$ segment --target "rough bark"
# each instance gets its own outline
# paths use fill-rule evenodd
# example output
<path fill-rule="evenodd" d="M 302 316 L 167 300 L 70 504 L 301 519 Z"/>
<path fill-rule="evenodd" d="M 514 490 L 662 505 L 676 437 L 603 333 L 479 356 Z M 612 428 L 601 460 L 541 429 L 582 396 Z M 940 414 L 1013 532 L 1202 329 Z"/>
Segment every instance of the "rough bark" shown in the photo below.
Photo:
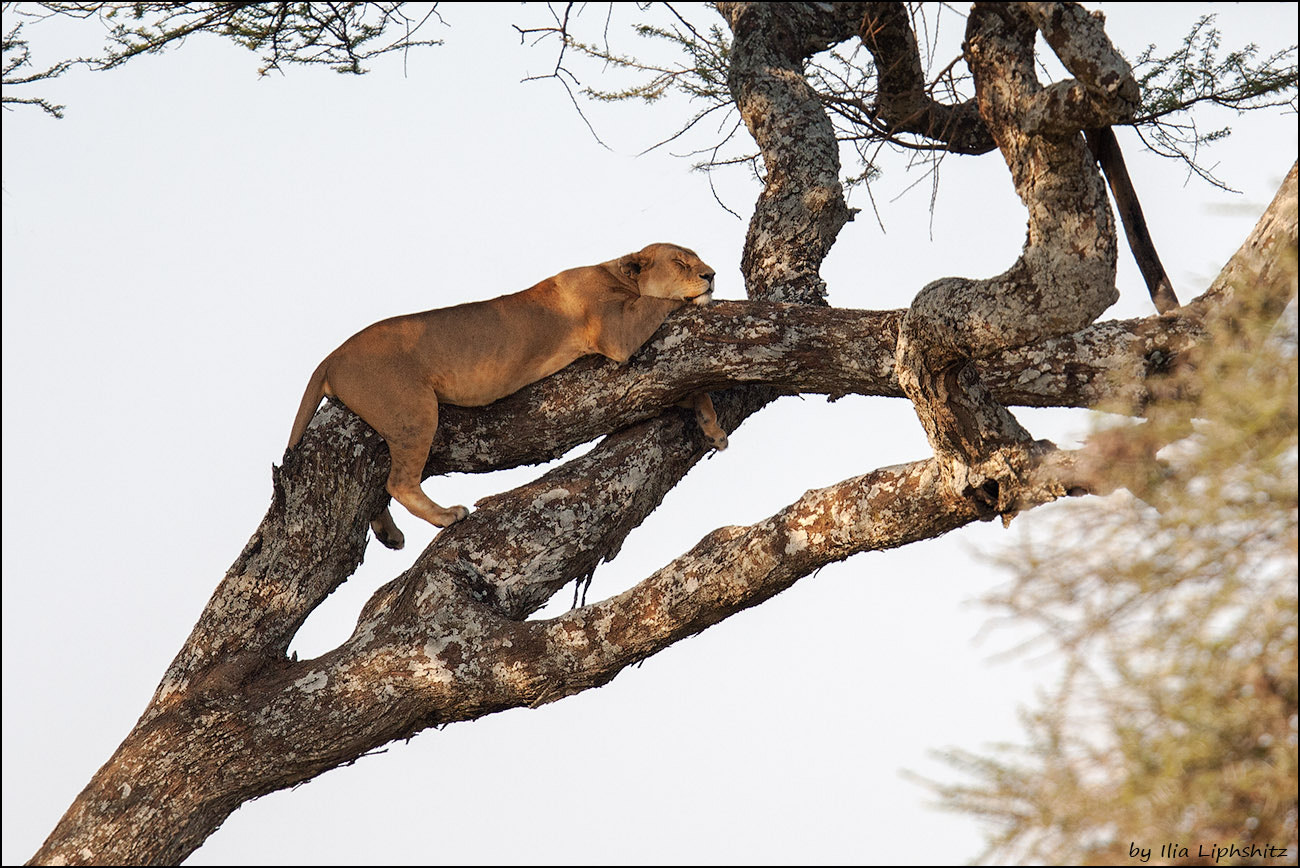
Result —
<path fill-rule="evenodd" d="M 383 506 L 388 453 L 377 436 L 342 407 L 328 404 L 274 475 L 274 498 L 262 523 L 219 585 L 136 726 L 71 807 L 32 862 L 166 864 L 182 860 L 245 800 L 310 779 L 399 737 L 513 707 L 540 705 L 610 681 L 621 669 L 773 595 L 832 560 L 927 539 L 988 515 L 987 505 L 949 484 L 951 436 L 935 425 L 936 457 L 857 476 L 804 496 L 761 523 L 719 529 L 624 593 L 541 622 L 524 620 L 566 583 L 591 574 L 707 451 L 687 411 L 661 408 L 698 388 L 726 389 L 716 404 L 727 432 L 783 391 L 903 396 L 948 413 L 927 372 L 959 369 L 1001 404 L 1085 406 L 1119 394 L 1141 412 L 1147 379 L 1207 338 L 1206 308 L 1239 301 L 1227 284 L 1170 316 L 1088 326 L 1113 293 L 1114 229 L 1100 180 L 1075 125 L 1113 116 L 1091 105 L 1124 95 L 1127 80 L 1067 58 L 1088 57 L 1095 40 L 1055 48 L 1080 80 L 1063 88 L 1040 89 L 1015 52 L 1031 51 L 1034 28 L 1091 28 L 1050 3 L 973 14 L 972 63 L 983 78 L 980 107 L 1031 213 L 1026 255 L 1006 274 L 988 281 L 948 281 L 923 293 L 908 313 L 826 309 L 819 265 L 846 219 L 834 133 L 801 74 L 805 57 L 839 40 L 859 37 L 864 13 L 856 4 L 721 4 L 718 9 L 734 31 L 731 91 L 764 156 L 767 174 L 746 244 L 744 266 L 751 301 L 680 313 L 625 368 L 588 360 L 481 411 L 447 410 L 426 472 L 481 470 L 545 460 L 608 431 L 596 448 L 523 487 L 485 499 L 469 518 L 441 532 L 409 569 L 373 594 L 346 643 L 314 660 L 289 660 L 285 652 L 302 621 L 361 563 L 368 521 Z M 1073 453 L 1045 451 L 1016 469 L 1015 507 L 1025 509 L 1096 483 Z M 1296 240 L 1295 168 L 1277 199 L 1226 272 L 1270 276 L 1268 260 Z M 524 436 L 500 432 L 523 414 L 537 421 Z M 957 448 L 963 459 L 991 442 L 981 429 L 974 446 Z M 1075 245 L 1065 251 L 1045 233 L 1064 233 Z M 1282 285 L 1269 298 L 1295 294 Z"/>
<path fill-rule="evenodd" d="M 820 266 L 843 225 L 852 217 L 843 197 L 838 149 L 833 126 L 803 72 L 806 58 L 855 34 L 854 4 L 719 3 L 717 9 L 730 25 L 734 40 L 728 80 L 733 98 L 762 154 L 765 172 L 764 187 L 750 222 L 741 264 L 749 299 L 825 304 L 825 286 L 819 275 Z"/>

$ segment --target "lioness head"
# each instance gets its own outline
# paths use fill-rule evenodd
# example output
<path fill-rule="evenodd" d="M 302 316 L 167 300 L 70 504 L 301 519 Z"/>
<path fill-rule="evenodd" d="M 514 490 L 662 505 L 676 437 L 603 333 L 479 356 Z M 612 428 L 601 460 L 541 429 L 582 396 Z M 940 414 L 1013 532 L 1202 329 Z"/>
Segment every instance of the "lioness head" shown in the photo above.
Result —
<path fill-rule="evenodd" d="M 671 243 L 655 243 L 617 260 L 617 266 L 621 273 L 636 282 L 640 294 L 653 297 L 682 299 L 698 305 L 707 304 L 711 299 L 715 274 L 714 270 L 700 259 L 692 250 Z"/>

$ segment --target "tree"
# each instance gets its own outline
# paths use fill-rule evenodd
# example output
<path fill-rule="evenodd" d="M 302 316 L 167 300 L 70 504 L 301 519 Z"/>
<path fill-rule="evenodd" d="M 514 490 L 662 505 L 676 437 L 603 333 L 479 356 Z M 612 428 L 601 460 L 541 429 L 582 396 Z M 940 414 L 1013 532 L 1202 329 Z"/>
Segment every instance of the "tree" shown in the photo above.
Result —
<path fill-rule="evenodd" d="M 990 348 L 960 335 L 961 321 L 937 324 L 916 307 L 909 321 L 909 390 L 929 413 L 931 439 L 945 460 L 882 470 L 806 496 L 769 521 L 747 528 L 724 528 L 632 591 L 550 621 L 523 620 L 566 584 L 589 574 L 705 452 L 680 415 L 660 416 L 659 408 L 693 389 L 753 383 L 723 399 L 730 429 L 780 391 L 899 394 L 891 373 L 900 314 L 833 311 L 820 305 L 819 266 L 849 212 L 842 198 L 834 134 L 815 109 L 800 72 L 803 56 L 857 35 L 861 13 L 734 5 L 720 7 L 736 38 L 730 49 L 730 87 L 763 152 L 767 183 L 751 227 L 744 266 L 750 297 L 764 303 L 718 308 L 671 323 L 666 339 L 626 371 L 583 364 L 486 412 L 447 418 L 429 470 L 476 469 L 540 460 L 606 431 L 619 429 L 593 450 L 527 487 L 487 500 L 468 524 L 441 535 L 412 570 L 373 597 L 351 642 L 318 659 L 301 663 L 284 658 L 290 639 L 307 614 L 354 570 L 365 544 L 365 520 L 379 506 L 384 450 L 354 419 L 332 409 L 278 474 L 273 508 L 204 613 L 137 729 L 87 790 L 85 804 L 115 813 L 128 798 L 136 815 L 116 817 L 160 850 L 114 850 L 119 859 L 168 860 L 185 855 L 243 799 L 301 780 L 424 727 L 516 705 L 547 702 L 608 680 L 627 665 L 768 597 L 831 560 L 859 551 L 933 537 L 963 523 L 1032 507 L 1082 485 L 1071 455 L 1031 442 L 1005 412 L 986 400 L 959 360 L 988 355 L 984 379 L 1003 402 L 1087 406 L 1116 388 L 1079 374 L 1124 364 L 1138 390 L 1152 361 L 1206 339 L 1195 317 L 1094 327 L 1081 337 L 1062 337 L 1093 320 L 1112 291 L 1116 243 L 1099 178 L 1075 129 L 1058 144 L 1074 167 L 1063 180 L 1086 190 L 1026 190 L 1062 200 L 1095 216 L 1098 256 L 1066 264 L 1101 271 L 1086 282 L 1097 291 L 1096 310 L 1068 311 L 1044 326 L 1033 307 L 1011 320 L 1003 345 Z M 1052 29 L 1048 18 L 1009 20 L 987 10 L 973 45 L 990 47 L 985 81 L 1010 82 L 1013 71 L 995 66 L 1030 60 L 1034 27 Z M 158 757 L 202 763 L 238 770 L 238 781 L 205 777 L 217 792 L 168 793 L 167 837 L 138 820 L 162 807 L 149 775 L 170 776 Z M 1059 279 L 1054 244 L 1076 237 L 1063 233 L 1034 248 L 1006 279 L 1030 294 Z M 955 437 L 942 416 L 953 402 L 934 398 L 949 368 L 972 394 L 972 413 L 990 420 Z M 1001 287 L 967 281 L 945 284 L 968 299 L 933 305 L 938 313 L 976 309 Z M 1118 121 L 1093 81 L 1053 91 L 1089 94 L 1089 124 Z M 338 677 L 361 662 L 388 662 L 384 679 L 349 682 Z M 87 824 L 73 812 L 67 822 L 127 847 L 106 816 Z M 233 725 L 254 742 L 234 766 L 221 736 Z M 523 406 L 547 423 L 525 438 L 511 425 Z M 592 408 L 580 398 L 613 389 L 626 397 L 621 406 Z M 249 721 L 277 709 L 287 712 L 287 729 L 248 727 Z M 1005 137 L 1015 175 L 1018 126 L 991 125 Z M 524 568 L 485 572 L 487 552 L 500 565 L 507 550 Z M 416 686 L 392 667 L 402 660 L 420 662 Z M 118 778 L 142 758 L 150 742 L 150 769 Z M 707 346 L 708 335 L 740 336 L 729 347 Z M 360 443 L 364 467 L 338 461 Z M 438 686 L 445 667 L 457 668 L 454 690 Z M 394 693 L 362 700 L 348 691 L 375 692 L 386 683 Z M 526 586 L 501 580 L 506 573 L 528 576 Z M 933 339 L 935 327 L 958 336 L 952 342 Z M 1290 287 L 1282 286 L 1270 304 L 1284 303 Z M 178 745 L 157 754 L 159 737 Z M 1065 27 L 1072 34 L 1089 24 L 1081 19 Z M 127 794 L 101 803 L 95 793 Z M 1133 354 L 1134 334 L 1149 342 Z M 271 590 L 255 608 L 243 603 Z M 1024 382 L 1030 363 L 1041 376 Z"/>

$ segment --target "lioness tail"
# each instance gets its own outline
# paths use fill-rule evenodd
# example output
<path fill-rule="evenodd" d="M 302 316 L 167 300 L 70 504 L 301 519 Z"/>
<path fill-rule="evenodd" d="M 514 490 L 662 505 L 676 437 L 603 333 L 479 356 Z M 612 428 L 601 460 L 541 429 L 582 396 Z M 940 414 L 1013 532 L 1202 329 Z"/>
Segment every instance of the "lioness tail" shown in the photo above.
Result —
<path fill-rule="evenodd" d="M 287 448 L 291 448 L 297 444 L 314 415 L 317 408 L 325 393 L 324 386 L 325 380 L 326 362 L 322 361 L 311 376 L 295 418 Z"/>

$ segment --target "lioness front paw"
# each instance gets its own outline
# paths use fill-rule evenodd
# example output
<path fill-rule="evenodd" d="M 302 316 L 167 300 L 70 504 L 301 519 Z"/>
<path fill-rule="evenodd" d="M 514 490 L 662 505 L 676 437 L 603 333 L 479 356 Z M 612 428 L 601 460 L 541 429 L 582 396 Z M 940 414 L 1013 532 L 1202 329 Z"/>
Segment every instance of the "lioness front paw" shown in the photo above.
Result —
<path fill-rule="evenodd" d="M 700 432 L 713 449 L 719 451 L 725 450 L 729 443 L 726 432 L 714 420 L 702 419 L 697 414 L 697 422 Z"/>
<path fill-rule="evenodd" d="M 439 527 L 447 527 L 466 518 L 470 513 L 469 509 L 462 505 L 457 505 L 445 509 L 444 521 L 437 523 Z"/>

